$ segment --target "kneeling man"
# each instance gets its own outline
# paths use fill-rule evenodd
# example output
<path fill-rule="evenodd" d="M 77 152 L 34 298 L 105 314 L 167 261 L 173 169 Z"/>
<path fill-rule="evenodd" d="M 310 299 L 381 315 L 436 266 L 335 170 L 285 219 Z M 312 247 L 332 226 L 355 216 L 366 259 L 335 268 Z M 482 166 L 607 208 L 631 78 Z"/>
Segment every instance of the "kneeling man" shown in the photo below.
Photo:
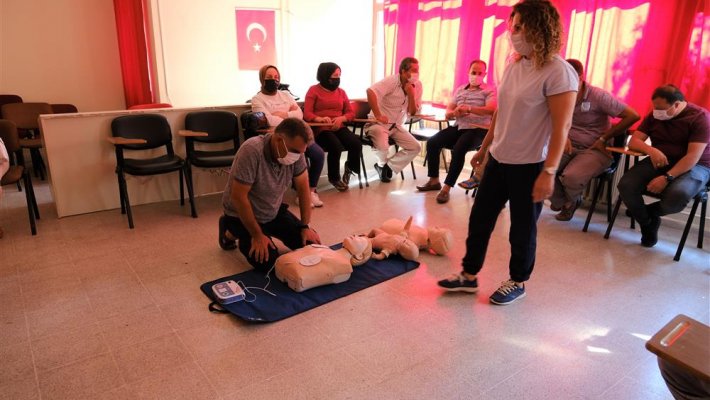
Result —
<path fill-rule="evenodd" d="M 233 250 L 237 245 L 234 240 L 238 240 L 240 250 L 254 268 L 265 272 L 271 269 L 279 255 L 271 237 L 277 238 L 291 249 L 301 248 L 308 243 L 321 243 L 318 234 L 308 226 L 311 215 L 311 204 L 306 163 L 303 155 L 309 143 L 313 141 L 312 131 L 302 120 L 294 118 L 286 118 L 277 126 L 274 133 L 250 138 L 243 143 L 235 156 L 223 198 L 224 215 L 219 219 L 219 245 L 226 250 Z M 287 204 L 283 203 L 283 195 L 291 185 L 295 186 L 299 199 L 300 219 L 290 212 Z"/>

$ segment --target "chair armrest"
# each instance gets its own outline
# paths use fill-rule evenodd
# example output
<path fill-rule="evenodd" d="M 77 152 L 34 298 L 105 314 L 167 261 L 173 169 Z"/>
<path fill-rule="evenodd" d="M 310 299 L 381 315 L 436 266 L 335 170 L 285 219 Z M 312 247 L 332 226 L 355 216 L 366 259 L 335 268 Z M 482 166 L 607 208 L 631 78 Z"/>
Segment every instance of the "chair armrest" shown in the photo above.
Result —
<path fill-rule="evenodd" d="M 644 156 L 645 154 L 640 152 L 634 151 L 624 147 L 606 147 L 606 150 L 613 152 L 624 154 L 632 156 Z"/>
<path fill-rule="evenodd" d="M 376 123 L 379 122 L 375 119 L 371 119 L 367 118 L 363 119 L 356 118 L 351 121 L 351 122 L 358 123 Z"/>
<path fill-rule="evenodd" d="M 148 140 L 142 139 L 131 139 L 120 137 L 108 137 L 107 140 L 111 143 L 115 145 L 123 145 L 142 144 L 146 144 Z"/>
<path fill-rule="evenodd" d="M 188 130 L 179 130 L 177 135 L 184 137 L 206 137 L 210 135 L 206 132 L 194 131 Z"/>

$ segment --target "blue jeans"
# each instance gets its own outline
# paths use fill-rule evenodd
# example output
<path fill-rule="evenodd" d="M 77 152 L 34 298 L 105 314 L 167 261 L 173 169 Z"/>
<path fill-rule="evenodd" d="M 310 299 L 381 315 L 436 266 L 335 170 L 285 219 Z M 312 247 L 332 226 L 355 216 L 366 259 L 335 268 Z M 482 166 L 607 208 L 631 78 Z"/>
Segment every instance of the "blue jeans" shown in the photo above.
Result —
<path fill-rule="evenodd" d="M 501 164 L 488 153 L 489 158 L 469 217 L 468 236 L 466 240 L 466 252 L 462 262 L 464 272 L 476 275 L 483 266 L 490 238 L 498 217 L 506 202 L 510 201 L 510 225 L 509 240 L 511 247 L 511 257 L 509 263 L 510 278 L 517 282 L 523 282 L 528 280 L 534 268 L 536 253 L 537 222 L 542 208 L 542 202 L 533 203 L 532 194 L 533 186 L 542 169 L 543 163 L 521 164 Z"/>
<path fill-rule="evenodd" d="M 660 200 L 646 206 L 642 197 L 646 190 L 647 184 L 656 177 L 661 176 L 670 168 L 655 169 L 649 156 L 636 164 L 622 176 L 618 185 L 619 195 L 634 219 L 642 225 L 648 225 L 651 221 L 651 216 L 661 216 L 680 212 L 685 209 L 691 199 L 705 187 L 710 179 L 710 168 L 700 165 L 696 165 L 689 171 L 677 177 L 669 183 L 660 195 Z"/>
<path fill-rule="evenodd" d="M 308 160 L 309 164 L 308 170 L 309 186 L 311 188 L 316 188 L 325 162 L 325 154 L 322 148 L 318 144 L 314 142 L 308 146 L 305 152 L 305 155 Z"/>

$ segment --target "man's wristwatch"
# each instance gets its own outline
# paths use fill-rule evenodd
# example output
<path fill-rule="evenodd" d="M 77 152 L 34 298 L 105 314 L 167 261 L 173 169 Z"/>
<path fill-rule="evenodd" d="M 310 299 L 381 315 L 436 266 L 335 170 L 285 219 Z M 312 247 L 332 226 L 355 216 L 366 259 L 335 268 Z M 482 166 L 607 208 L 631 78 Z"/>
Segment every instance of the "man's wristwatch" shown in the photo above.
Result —
<path fill-rule="evenodd" d="M 674 176 L 667 173 L 664 174 L 664 175 L 666 179 L 666 181 L 670 183 L 671 182 L 676 178 Z"/>
<path fill-rule="evenodd" d="M 555 167 L 545 167 L 542 171 L 550 175 L 555 175 L 557 171 L 557 168 Z"/>

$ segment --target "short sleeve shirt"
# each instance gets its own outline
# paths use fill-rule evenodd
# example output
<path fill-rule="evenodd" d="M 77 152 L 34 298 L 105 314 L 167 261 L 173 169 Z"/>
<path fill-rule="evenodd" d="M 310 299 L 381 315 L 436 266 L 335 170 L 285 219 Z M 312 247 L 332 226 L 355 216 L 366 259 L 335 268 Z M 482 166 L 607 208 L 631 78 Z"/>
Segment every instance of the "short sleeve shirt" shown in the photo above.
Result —
<path fill-rule="evenodd" d="M 401 84 L 399 74 L 395 74 L 387 77 L 371 86 L 370 89 L 374 92 L 377 97 L 379 107 L 382 114 L 386 116 L 390 123 L 396 123 L 399 125 L 403 124 L 406 119 L 408 104 L 408 97 L 405 93 Z M 415 82 L 415 99 L 417 103 L 417 109 L 421 108 L 421 101 L 423 90 L 421 82 Z M 369 113 L 370 118 L 374 118 L 373 112 Z"/>
<path fill-rule="evenodd" d="M 569 137 L 572 143 L 575 147 L 588 148 L 606 131 L 611 127 L 611 123 L 610 118 L 619 116 L 627 106 L 622 102 L 607 92 L 602 89 L 586 84 L 581 102 L 575 106 Z"/>
<path fill-rule="evenodd" d="M 534 66 L 531 60 L 523 58 L 507 66 L 498 89 L 498 111 L 493 142 L 489 151 L 498 162 L 510 164 L 525 164 L 543 162 L 547 156 L 548 145 L 552 130 L 552 121 L 546 97 L 558 94 L 578 90 L 578 76 L 574 69 L 558 55 L 556 55 L 540 69 Z"/>
<path fill-rule="evenodd" d="M 235 156 L 222 200 L 225 214 L 239 218 L 239 211 L 231 199 L 232 186 L 235 180 L 246 185 L 251 185 L 248 198 L 257 222 L 262 224 L 273 220 L 276 216 L 283 199 L 284 192 L 292 185 L 293 178 L 303 173 L 306 169 L 306 163 L 303 155 L 293 165 L 282 165 L 273 159 L 270 144 L 271 134 L 253 137 L 244 142 Z"/>
<path fill-rule="evenodd" d="M 651 139 L 652 146 L 658 149 L 665 154 L 671 164 L 674 164 L 687 154 L 688 144 L 692 142 L 710 144 L 710 116 L 708 110 L 688 102 L 685 109 L 672 119 L 663 121 L 654 118 L 651 113 L 645 117 L 637 129 Z M 707 145 L 697 164 L 710 167 L 710 145 Z"/>
<path fill-rule="evenodd" d="M 471 90 L 467 89 L 469 85 L 467 84 L 461 86 L 455 91 L 454 102 L 457 106 L 465 105 L 475 107 L 483 107 L 488 103 L 496 100 L 496 95 L 494 87 L 486 85 L 482 85 L 478 88 Z M 470 129 L 484 127 L 490 127 L 492 115 L 480 115 L 471 113 L 457 118 L 457 125 L 459 129 Z"/>

